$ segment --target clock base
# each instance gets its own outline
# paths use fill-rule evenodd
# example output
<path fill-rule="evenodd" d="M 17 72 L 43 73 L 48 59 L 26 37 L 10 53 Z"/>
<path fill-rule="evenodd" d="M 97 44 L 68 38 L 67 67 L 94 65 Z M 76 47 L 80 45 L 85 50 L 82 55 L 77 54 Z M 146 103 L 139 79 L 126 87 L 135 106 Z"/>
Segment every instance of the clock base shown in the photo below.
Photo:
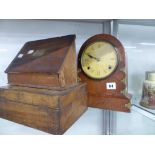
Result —
<path fill-rule="evenodd" d="M 125 96 L 115 96 L 117 97 L 113 96 L 105 96 L 107 97 L 103 96 L 105 97 L 101 96 L 97 96 L 90 94 L 92 95 L 88 95 L 88 106 L 91 107 L 97 108 L 110 110 L 124 112 L 130 112 L 131 102 L 130 104 L 131 99 L 131 95 L 129 94 Z"/>

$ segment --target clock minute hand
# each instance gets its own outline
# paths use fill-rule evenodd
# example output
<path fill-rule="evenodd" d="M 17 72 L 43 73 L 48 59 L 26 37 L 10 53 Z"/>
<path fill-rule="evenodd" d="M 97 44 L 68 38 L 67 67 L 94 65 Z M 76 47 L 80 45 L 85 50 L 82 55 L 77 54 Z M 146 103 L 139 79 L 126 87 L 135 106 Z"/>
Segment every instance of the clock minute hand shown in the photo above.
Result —
<path fill-rule="evenodd" d="M 87 54 L 89 57 L 94 59 L 98 61 L 99 61 L 101 60 L 89 54 Z"/>

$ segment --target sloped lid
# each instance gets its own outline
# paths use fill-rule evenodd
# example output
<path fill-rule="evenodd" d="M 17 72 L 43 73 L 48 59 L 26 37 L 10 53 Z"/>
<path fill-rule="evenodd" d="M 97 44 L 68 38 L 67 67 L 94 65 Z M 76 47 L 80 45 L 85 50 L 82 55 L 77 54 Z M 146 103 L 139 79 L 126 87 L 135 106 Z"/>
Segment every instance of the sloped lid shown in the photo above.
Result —
<path fill-rule="evenodd" d="M 5 72 L 8 73 L 52 73 L 50 74 L 56 73 L 58 72 L 61 66 L 70 47 L 75 40 L 76 36 L 74 35 L 69 35 L 65 36 L 46 39 L 33 41 L 27 42 L 20 51 L 8 67 Z"/>

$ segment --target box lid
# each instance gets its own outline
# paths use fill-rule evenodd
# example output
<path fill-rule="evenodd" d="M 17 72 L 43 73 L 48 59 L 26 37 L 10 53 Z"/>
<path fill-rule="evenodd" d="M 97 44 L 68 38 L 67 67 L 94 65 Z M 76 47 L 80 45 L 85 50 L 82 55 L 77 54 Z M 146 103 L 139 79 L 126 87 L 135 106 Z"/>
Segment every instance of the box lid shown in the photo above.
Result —
<path fill-rule="evenodd" d="M 33 41 L 27 42 L 22 48 L 14 59 L 8 67 L 5 72 L 8 73 L 47 73 L 54 74 L 58 73 L 63 63 L 69 49 L 71 47 L 75 40 L 76 35 L 69 35 L 65 36 L 46 39 Z"/>

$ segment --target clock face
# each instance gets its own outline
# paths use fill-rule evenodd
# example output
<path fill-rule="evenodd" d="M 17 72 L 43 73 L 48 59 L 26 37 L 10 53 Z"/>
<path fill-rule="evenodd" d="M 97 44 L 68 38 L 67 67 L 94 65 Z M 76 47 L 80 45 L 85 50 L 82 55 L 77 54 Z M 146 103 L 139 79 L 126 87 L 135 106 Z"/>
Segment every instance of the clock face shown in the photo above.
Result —
<path fill-rule="evenodd" d="M 107 77 L 111 75 L 115 70 L 118 64 L 118 60 L 116 48 L 114 46 L 107 42 L 103 41 L 97 41 L 87 46 L 84 50 L 81 57 L 81 65 L 82 69 L 86 75 L 94 79 L 102 79 Z"/>

